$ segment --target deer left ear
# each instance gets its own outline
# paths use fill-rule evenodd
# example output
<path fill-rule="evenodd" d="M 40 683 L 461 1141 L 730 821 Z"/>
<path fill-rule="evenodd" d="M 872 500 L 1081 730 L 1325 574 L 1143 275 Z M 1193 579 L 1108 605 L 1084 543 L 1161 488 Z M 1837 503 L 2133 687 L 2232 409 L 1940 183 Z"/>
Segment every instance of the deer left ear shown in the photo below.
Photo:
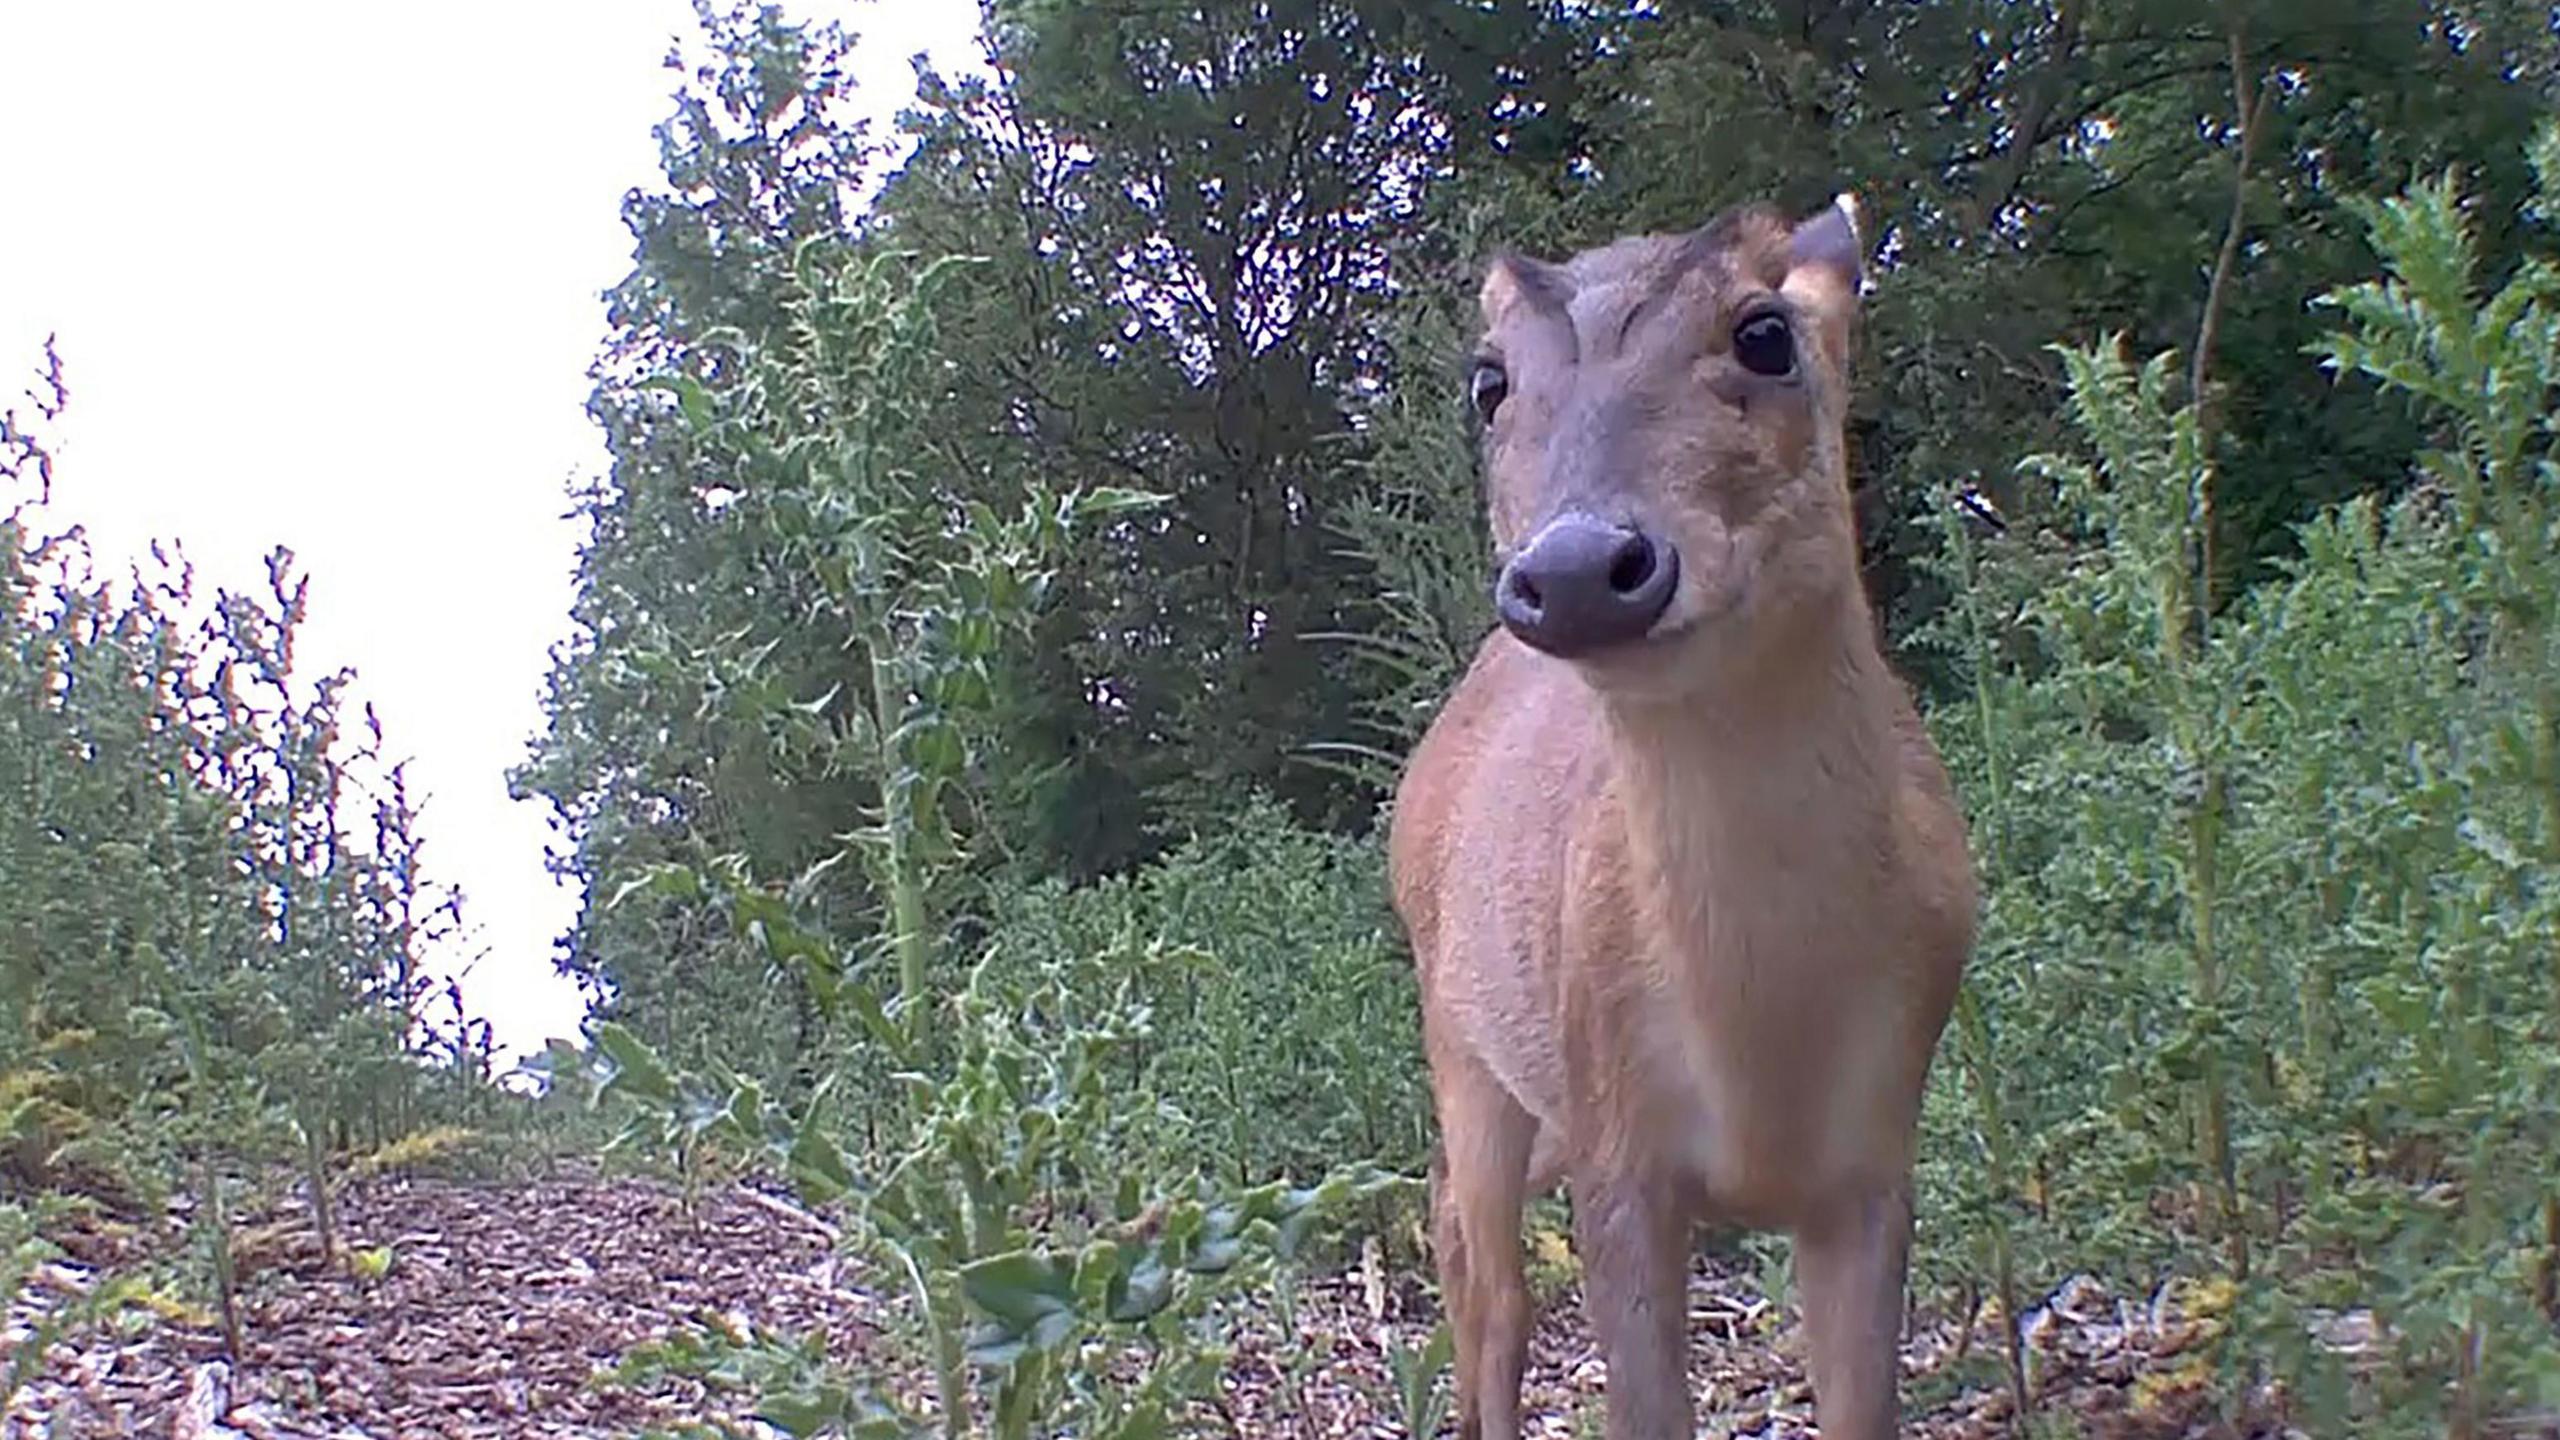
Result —
<path fill-rule="evenodd" d="M 1831 270 L 1853 295 L 1859 291 L 1863 275 L 1864 243 L 1860 230 L 1857 202 L 1852 194 L 1843 191 L 1823 210 L 1799 223 L 1792 231 L 1790 246 L 1790 268 L 1814 266 Z"/>

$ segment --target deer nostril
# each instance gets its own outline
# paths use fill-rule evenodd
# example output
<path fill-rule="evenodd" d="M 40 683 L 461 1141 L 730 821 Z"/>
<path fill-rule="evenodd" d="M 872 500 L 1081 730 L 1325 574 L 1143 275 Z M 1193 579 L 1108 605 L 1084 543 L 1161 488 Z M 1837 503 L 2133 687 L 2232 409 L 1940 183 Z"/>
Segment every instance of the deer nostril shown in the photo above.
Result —
<path fill-rule="evenodd" d="M 1639 533 L 1629 535 L 1611 564 L 1607 579 L 1612 590 L 1620 596 L 1632 595 L 1643 588 L 1654 575 L 1656 564 L 1654 549 L 1648 539 Z"/>

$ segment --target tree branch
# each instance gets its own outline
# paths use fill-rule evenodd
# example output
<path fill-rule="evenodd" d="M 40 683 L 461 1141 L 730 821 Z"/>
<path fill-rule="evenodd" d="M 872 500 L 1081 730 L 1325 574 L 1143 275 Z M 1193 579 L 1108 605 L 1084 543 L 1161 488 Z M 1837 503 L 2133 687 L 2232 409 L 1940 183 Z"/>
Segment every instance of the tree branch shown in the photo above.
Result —
<path fill-rule="evenodd" d="M 2247 68 L 2243 36 L 2236 23 L 2229 37 L 2229 60 L 2239 132 L 2238 152 L 2234 166 L 2232 199 L 2224 235 L 2207 290 L 2192 361 L 2189 391 L 2208 445 L 2211 434 L 2206 388 L 2231 274 L 2236 264 L 2245 227 L 2248 177 L 2263 119 L 2267 91 L 2253 82 Z"/>
<path fill-rule="evenodd" d="M 2046 121 L 2060 97 L 2065 72 L 2077 48 L 2082 16 L 2082 0 L 2058 0 L 2053 52 L 2028 89 L 2010 144 L 1999 153 L 1995 173 L 1981 193 L 1973 218 L 1975 231 L 1986 233 L 1997 227 L 1999 217 L 2020 183 L 2041 141 Z"/>
<path fill-rule="evenodd" d="M 2242 29 L 2236 18 L 2229 34 L 2229 63 L 2240 136 L 2234 165 L 2232 201 L 2223 239 L 2206 293 L 2189 376 L 2189 399 L 2197 418 L 2199 462 L 2209 464 L 2215 436 L 2215 417 L 2208 390 L 2213 353 L 2226 303 L 2229 281 L 2236 267 L 2245 226 L 2249 172 L 2264 119 L 2269 89 L 2251 80 Z M 2199 499 L 2202 553 L 2198 581 L 2201 617 L 2212 614 L 2217 557 L 2215 500 L 2208 481 Z"/>

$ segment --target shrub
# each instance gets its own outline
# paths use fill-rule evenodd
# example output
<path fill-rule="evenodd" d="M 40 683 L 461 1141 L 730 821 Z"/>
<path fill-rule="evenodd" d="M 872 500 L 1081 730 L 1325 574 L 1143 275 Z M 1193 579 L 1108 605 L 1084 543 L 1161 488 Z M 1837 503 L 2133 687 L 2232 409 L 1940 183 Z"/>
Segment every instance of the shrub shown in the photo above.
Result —
<path fill-rule="evenodd" d="M 1146 935 L 1194 952 L 1190 962 L 1162 971 L 1143 992 L 1153 1011 L 1154 1035 L 1129 1057 L 1128 1083 L 1158 1102 L 1150 1141 L 1161 1154 L 1199 1156 L 1203 1167 L 1242 1184 L 1315 1171 L 1352 1155 L 1419 1170 L 1427 1148 L 1428 1099 L 1419 1044 L 1418 1004 L 1409 960 L 1388 903 L 1384 858 L 1377 841 L 1301 829 L 1274 803 L 1257 800 L 1220 832 L 1199 835 L 1133 875 L 1075 887 L 1052 881 L 1007 891 L 992 906 L 992 926 L 1004 964 L 1037 967 Z"/>
<path fill-rule="evenodd" d="M 2387 275 L 2325 298 L 2344 324 L 2321 348 L 2329 366 L 2418 401 L 2442 435 L 2396 505 L 2357 500 L 2308 524 L 2290 570 L 2227 607 L 2213 604 L 2200 559 L 2218 478 L 2191 406 L 2172 404 L 2168 356 L 2137 367 L 2110 346 L 2066 353 L 2074 418 L 2089 452 L 2028 463 L 2050 485 L 2051 525 L 1982 542 L 1954 527 L 1945 562 L 1961 599 L 1940 637 L 1970 661 L 1974 694 L 1936 719 L 1974 810 L 1989 907 L 1955 1049 L 1929 1111 L 1930 1264 L 1961 1274 L 2018 1261 L 2048 1280 L 2066 1266 L 2197 1281 L 2229 1380 L 2276 1380 L 2316 1433 L 2475 1434 L 2496 1415 L 2560 1398 L 2560 1166 L 2560 979 L 2550 938 L 2560 931 L 2560 541 L 2551 396 L 2560 379 L 2560 269 L 2533 260 L 2489 295 L 2451 178 L 2361 210 Z"/>

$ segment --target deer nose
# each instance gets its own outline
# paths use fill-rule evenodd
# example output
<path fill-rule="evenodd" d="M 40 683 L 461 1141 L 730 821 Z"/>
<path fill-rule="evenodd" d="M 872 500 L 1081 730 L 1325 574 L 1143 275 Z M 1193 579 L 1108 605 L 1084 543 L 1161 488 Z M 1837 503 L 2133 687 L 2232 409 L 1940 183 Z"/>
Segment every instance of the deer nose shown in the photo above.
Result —
<path fill-rule="evenodd" d="M 1572 658 L 1643 636 L 1668 607 L 1678 580 L 1678 552 L 1634 528 L 1616 525 L 1586 514 L 1567 513 L 1548 523 L 1503 569 L 1496 587 L 1497 612 L 1504 626 L 1530 647 L 1563 658 Z"/>

